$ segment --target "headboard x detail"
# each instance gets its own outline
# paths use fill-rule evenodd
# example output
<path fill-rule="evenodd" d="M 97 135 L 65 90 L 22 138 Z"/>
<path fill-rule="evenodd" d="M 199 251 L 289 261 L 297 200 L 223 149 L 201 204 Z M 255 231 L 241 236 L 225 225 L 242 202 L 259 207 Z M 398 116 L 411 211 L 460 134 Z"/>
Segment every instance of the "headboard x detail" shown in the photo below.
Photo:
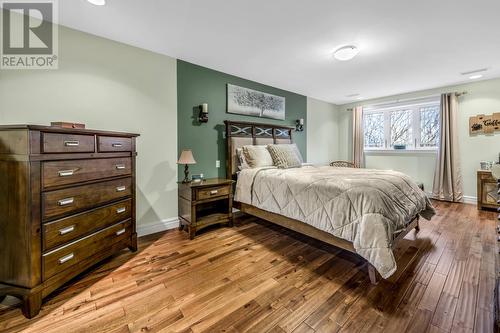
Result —
<path fill-rule="evenodd" d="M 227 121 L 225 121 L 226 131 L 226 144 L 227 148 L 226 153 L 226 178 L 235 180 L 238 169 L 238 158 L 236 153 L 236 149 L 248 145 L 286 144 L 292 143 L 293 141 L 292 137 L 293 127 L 283 126 L 273 124 L 269 124 L 249 122 Z"/>

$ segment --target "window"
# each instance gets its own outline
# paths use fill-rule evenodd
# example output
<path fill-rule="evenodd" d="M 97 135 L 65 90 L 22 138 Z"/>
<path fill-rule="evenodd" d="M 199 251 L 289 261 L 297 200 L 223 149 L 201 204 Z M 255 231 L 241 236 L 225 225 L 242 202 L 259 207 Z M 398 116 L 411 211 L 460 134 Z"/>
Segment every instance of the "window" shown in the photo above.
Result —
<path fill-rule="evenodd" d="M 440 131 L 439 120 L 440 105 L 438 100 L 425 100 L 413 104 L 385 105 L 382 107 L 366 108 L 363 116 L 364 138 L 364 146 L 365 150 L 391 150 L 396 148 L 414 150 L 429 150 L 438 148 Z"/>

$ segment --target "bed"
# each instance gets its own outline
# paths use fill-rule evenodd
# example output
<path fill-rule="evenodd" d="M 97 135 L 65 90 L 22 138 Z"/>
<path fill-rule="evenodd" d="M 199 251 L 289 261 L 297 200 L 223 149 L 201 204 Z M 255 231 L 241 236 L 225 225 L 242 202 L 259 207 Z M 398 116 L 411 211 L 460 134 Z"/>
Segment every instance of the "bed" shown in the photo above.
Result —
<path fill-rule="evenodd" d="M 398 269 L 392 250 L 412 229 L 419 230 L 419 216 L 430 219 L 435 213 L 429 200 L 423 191 L 406 175 L 393 171 L 375 170 L 306 165 L 300 168 L 280 169 L 273 167 L 264 167 L 240 170 L 237 149 L 247 145 L 288 144 L 293 143 L 293 128 L 279 125 L 245 122 L 225 121 L 227 145 L 226 166 L 228 178 L 237 180 L 234 202 L 241 211 L 359 255 L 368 261 L 368 271 L 371 283 L 377 284 L 379 277 L 388 278 Z"/>

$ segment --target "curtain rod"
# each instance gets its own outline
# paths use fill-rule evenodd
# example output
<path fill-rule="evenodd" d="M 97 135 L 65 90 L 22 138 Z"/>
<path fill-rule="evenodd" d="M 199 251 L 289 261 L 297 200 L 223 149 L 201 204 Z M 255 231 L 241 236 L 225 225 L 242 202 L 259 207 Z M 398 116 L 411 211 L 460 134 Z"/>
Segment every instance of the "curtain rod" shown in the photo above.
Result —
<path fill-rule="evenodd" d="M 435 95 L 431 95 L 425 96 L 412 98 L 402 99 L 391 100 L 374 104 L 367 105 L 367 106 L 372 107 L 374 107 L 387 104 L 393 104 L 397 103 L 414 101 L 419 100 L 432 98 L 441 96 L 441 94 L 433 94 Z M 464 91 L 460 92 L 455 92 L 455 96 L 458 97 L 468 94 L 468 91 Z M 347 108 L 346 111 L 353 111 L 353 108 Z"/>

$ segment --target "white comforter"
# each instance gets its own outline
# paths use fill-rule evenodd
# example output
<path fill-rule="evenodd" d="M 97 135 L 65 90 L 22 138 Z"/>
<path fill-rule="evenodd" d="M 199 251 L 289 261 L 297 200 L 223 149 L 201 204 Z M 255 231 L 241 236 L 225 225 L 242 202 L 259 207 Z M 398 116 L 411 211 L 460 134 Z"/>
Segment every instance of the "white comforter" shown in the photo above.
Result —
<path fill-rule="evenodd" d="M 391 246 L 395 235 L 405 228 L 408 223 L 419 214 L 428 220 L 436 213 L 428 198 L 408 176 L 399 172 L 363 169 L 339 168 L 324 166 L 305 166 L 301 168 L 287 169 L 267 168 L 245 169 L 239 173 L 234 200 L 271 212 L 304 222 L 333 235 L 352 242 L 357 253 L 366 259 L 376 268 L 383 278 L 387 278 L 395 272 L 397 267 Z"/>

